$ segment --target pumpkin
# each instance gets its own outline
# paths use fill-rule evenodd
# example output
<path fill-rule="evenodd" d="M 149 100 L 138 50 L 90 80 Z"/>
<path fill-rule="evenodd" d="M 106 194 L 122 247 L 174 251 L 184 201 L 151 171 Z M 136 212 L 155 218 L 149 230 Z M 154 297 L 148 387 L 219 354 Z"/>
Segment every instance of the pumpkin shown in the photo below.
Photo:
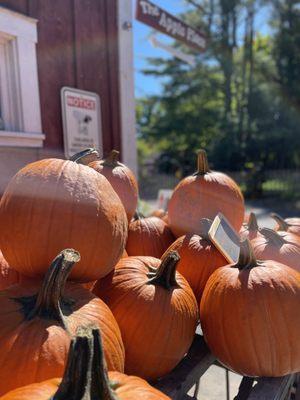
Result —
<path fill-rule="evenodd" d="M 20 280 L 20 274 L 12 268 L 9 266 L 7 262 L 3 256 L 2 252 L 0 250 L 0 290 L 6 289 L 8 287 L 19 282 Z"/>
<path fill-rule="evenodd" d="M 240 231 L 240 236 L 242 240 L 246 240 L 244 239 L 249 238 L 250 241 L 258 236 L 259 236 L 259 229 L 257 220 L 256 215 L 252 212 L 251 212 L 247 221 L 248 222 L 244 222 Z"/>
<path fill-rule="evenodd" d="M 226 217 L 233 227 L 238 232 L 242 225 L 244 217 L 244 201 L 243 196 L 237 184 L 228 176 L 222 173 L 210 170 L 206 154 L 204 150 L 200 150 L 198 154 L 198 170 L 191 176 L 189 176 L 180 181 L 173 193 L 168 204 L 168 216 L 169 224 L 175 236 L 179 237 L 188 233 L 198 233 L 199 226 L 198 223 L 201 218 L 208 218 L 213 220 L 220 211 Z"/>
<path fill-rule="evenodd" d="M 199 229 L 200 235 L 194 234 L 188 234 L 177 239 L 166 251 L 166 255 L 171 251 L 177 251 L 180 257 L 180 259 L 177 265 L 177 271 L 184 276 L 192 288 L 196 298 L 199 304 L 206 283 L 211 274 L 218 268 L 228 264 L 225 258 L 213 244 L 208 237 L 208 232 L 211 225 L 211 221 L 207 219 L 202 219 L 199 223 L 200 228 Z M 164 259 L 164 254 L 161 258 Z"/>
<path fill-rule="evenodd" d="M 115 372 L 108 372 L 105 363 L 101 338 L 99 330 L 92 328 L 78 331 L 77 336 L 72 339 L 69 350 L 67 364 L 62 379 L 56 378 L 19 388 L 4 395 L 0 400 L 50 400 L 83 400 L 87 399 L 120 400 L 130 400 L 134 399 L 149 400 L 166 400 L 170 398 L 152 387 L 145 381 L 140 378 Z"/>
<path fill-rule="evenodd" d="M 126 250 L 129 256 L 148 256 L 160 258 L 165 251 L 175 239 L 168 225 L 158 217 L 149 217 L 145 218 L 136 213 L 135 219 L 129 224 L 128 237 L 126 246 Z"/>
<path fill-rule="evenodd" d="M 252 376 L 277 377 L 300 371 L 300 343 L 299 339 L 300 325 L 300 315 L 299 311 L 300 297 L 300 274 L 289 267 L 272 260 L 257 261 L 248 239 L 241 246 L 240 258 L 236 264 L 220 268 L 213 273 L 208 281 L 202 297 L 200 308 L 200 320 L 205 339 L 213 354 L 226 366 L 241 375 Z"/>
<path fill-rule="evenodd" d="M 261 260 L 273 260 L 284 264 L 299 271 L 300 273 L 300 239 L 298 236 L 288 232 L 280 231 L 276 232 L 270 229 L 266 228 L 262 228 L 260 231 L 260 237 L 258 237 L 252 241 L 253 250 L 256 257 Z"/>
<path fill-rule="evenodd" d="M 292 233 L 298 235 L 296 236 L 300 236 L 300 218 L 295 218 L 297 217 L 284 219 L 280 216 L 278 214 L 272 213 L 271 216 L 276 222 L 277 226 L 276 224 L 275 230 L 278 231 L 284 231 Z"/>
<path fill-rule="evenodd" d="M 106 178 L 97 173 L 89 167 L 75 162 L 56 159 L 45 159 L 30 164 L 21 169 L 11 180 L 2 198 L 0 205 L 0 224 L 6 228 L 1 230 L 0 239 L 2 252 L 9 265 L 22 274 L 32 277 L 43 277 L 47 267 L 58 252 L 65 248 L 70 247 L 79 249 L 82 259 L 69 278 L 82 282 L 92 281 L 108 274 L 119 260 L 124 250 L 127 237 L 128 224 L 123 205 Z"/>
<path fill-rule="evenodd" d="M 70 336 L 75 334 L 79 325 L 94 325 L 100 328 L 103 334 L 104 350 L 109 369 L 123 372 L 124 364 L 124 349 L 119 328 L 111 312 L 104 302 L 77 283 L 65 283 L 72 266 L 80 259 L 79 253 L 69 249 L 61 252 L 52 263 L 41 286 L 34 282 L 27 281 L 19 285 L 12 286 L 0 295 L 0 394 L 21 386 L 41 381 L 62 375 L 64 369 L 70 342 Z"/>
<path fill-rule="evenodd" d="M 120 260 L 114 272 L 107 277 L 98 281 L 94 288 L 94 292 L 105 301 L 112 311 L 119 325 L 124 343 L 126 356 L 125 365 L 125 373 L 137 375 L 147 380 L 154 380 L 170 372 L 181 360 L 188 350 L 193 340 L 198 319 L 198 306 L 192 290 L 183 276 L 176 271 L 176 266 L 179 260 L 177 252 L 170 252 L 163 261 L 150 257 L 130 257 Z"/>
<path fill-rule="evenodd" d="M 121 200 L 126 212 L 127 216 L 128 222 L 130 222 L 135 212 L 137 206 L 138 200 L 138 185 L 135 177 L 132 171 L 128 167 L 123 164 L 119 162 L 119 152 L 115 150 L 112 150 L 108 157 L 102 160 L 98 161 L 94 161 L 89 164 L 89 166 L 97 171 L 97 172 L 106 177 Z"/>
<path fill-rule="evenodd" d="M 164 209 L 158 209 L 154 210 L 151 214 L 151 216 L 157 217 L 162 219 L 162 218 L 166 216 L 167 213 L 166 212 Z"/>

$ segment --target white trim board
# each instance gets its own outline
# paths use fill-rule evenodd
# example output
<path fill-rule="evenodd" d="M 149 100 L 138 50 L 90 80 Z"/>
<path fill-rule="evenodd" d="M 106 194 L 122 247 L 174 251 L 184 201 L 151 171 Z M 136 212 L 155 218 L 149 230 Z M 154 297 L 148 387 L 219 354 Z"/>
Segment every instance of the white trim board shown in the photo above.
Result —
<path fill-rule="evenodd" d="M 120 96 L 121 122 L 121 126 L 122 158 L 125 164 L 137 175 L 137 158 L 136 135 L 135 106 L 134 83 L 133 47 L 132 18 L 132 0 L 118 0 L 118 27 L 119 61 L 119 74 Z"/>
<path fill-rule="evenodd" d="M 6 131 L 0 131 L 0 146 L 21 147 L 30 147 L 39 148 L 43 146 L 43 142 L 45 139 L 45 135 L 41 133 L 14 132 Z"/>

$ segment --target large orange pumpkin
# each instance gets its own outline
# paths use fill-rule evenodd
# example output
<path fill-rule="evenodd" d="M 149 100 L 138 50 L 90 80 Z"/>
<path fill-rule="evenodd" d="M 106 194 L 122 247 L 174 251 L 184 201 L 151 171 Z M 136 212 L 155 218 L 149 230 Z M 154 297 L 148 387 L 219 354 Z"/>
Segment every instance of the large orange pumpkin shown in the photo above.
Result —
<path fill-rule="evenodd" d="M 121 373 L 115 372 L 107 372 L 99 330 L 95 329 L 79 330 L 76 337 L 72 339 L 69 351 L 67 365 L 62 379 L 57 378 L 19 388 L 4 395 L 0 400 L 84 400 L 88 399 L 95 400 L 160 400 L 164 400 L 171 399 L 152 387 L 145 381 L 140 378 L 132 376 L 127 376 Z"/>
<path fill-rule="evenodd" d="M 208 232 L 211 225 L 211 221 L 207 219 L 202 219 L 199 223 L 199 229 L 200 235 L 194 234 L 188 234 L 177 239 L 167 250 L 165 254 L 167 255 L 170 251 L 177 251 L 180 257 L 180 259 L 177 265 L 177 271 L 185 277 L 193 290 L 193 291 L 198 302 L 200 302 L 201 297 L 207 281 L 211 274 L 218 268 L 228 264 L 228 263 L 224 257 L 213 244 L 208 237 Z M 164 254 L 161 258 L 164 259 Z"/>
<path fill-rule="evenodd" d="M 200 320 L 205 339 L 214 355 L 226 366 L 242 375 L 253 376 L 277 377 L 300 371 L 300 343 L 299 339 L 300 325 L 300 315 L 299 311 L 300 297 L 300 273 L 284 265 L 271 260 L 263 261 L 256 260 L 248 240 L 242 244 L 240 258 L 237 264 L 220 268 L 214 272 L 208 281 L 202 297 L 200 309 Z"/>
<path fill-rule="evenodd" d="M 168 225 L 161 219 L 157 217 L 148 217 L 146 218 L 142 217 L 138 214 L 136 214 L 136 219 L 131 222 L 129 226 L 128 237 L 126 246 L 126 250 L 129 256 L 148 256 L 160 258 L 166 250 L 175 239 Z"/>
<path fill-rule="evenodd" d="M 20 280 L 20 274 L 12 268 L 9 266 L 7 262 L 3 256 L 2 252 L 0 250 L 0 290 L 6 289 L 8 287 L 19 282 Z"/>
<path fill-rule="evenodd" d="M 125 209 L 127 216 L 129 222 L 130 222 L 135 212 L 137 206 L 138 198 L 138 185 L 135 177 L 132 171 L 125 165 L 119 162 L 119 152 L 115 150 L 112 150 L 108 157 L 100 161 L 94 161 L 88 165 L 99 173 L 106 177 L 121 200 Z"/>
<path fill-rule="evenodd" d="M 74 162 L 55 159 L 46 159 L 29 164 L 18 172 L 11 180 L 2 198 L 0 205 L 0 225 L 5 226 L 0 235 L 1 249 L 5 258 L 11 267 L 23 274 L 32 277 L 43 276 L 47 267 L 55 256 L 61 249 L 69 247 L 76 248 L 80 252 L 82 259 L 71 274 L 71 279 L 86 282 L 98 279 L 111 271 L 120 258 L 124 250 L 127 237 L 128 224 L 123 205 L 106 178 L 97 173 L 87 166 L 81 165 Z"/>
<path fill-rule="evenodd" d="M 130 257 L 120 260 L 114 272 L 107 277 L 98 281 L 93 291 L 106 302 L 112 311 L 119 325 L 124 343 L 126 356 L 125 365 L 125 372 L 143 377 L 148 380 L 154 380 L 168 373 L 177 365 L 187 352 L 193 340 L 198 319 L 198 306 L 192 290 L 183 276 L 176 271 L 176 265 L 180 259 L 176 252 L 172 252 L 161 261 L 150 257 Z"/>
<path fill-rule="evenodd" d="M 123 371 L 124 365 L 124 349 L 119 328 L 109 308 L 98 298 L 80 284 L 70 283 L 65 284 L 68 274 L 75 261 L 79 261 L 79 253 L 72 250 L 64 250 L 54 260 L 45 277 L 42 286 L 37 286 L 36 282 L 27 281 L 21 285 L 14 285 L 2 292 L 0 298 L 0 395 L 21 386 L 41 381 L 62 375 L 65 366 L 70 340 L 70 335 L 74 335 L 78 327 L 82 325 L 94 325 L 102 330 L 105 354 L 109 369 Z"/>
<path fill-rule="evenodd" d="M 252 212 L 251 212 L 247 220 L 247 222 L 244 222 L 240 231 L 240 236 L 242 240 L 245 240 L 247 237 L 251 242 L 251 240 L 257 238 L 255 237 L 259 236 L 259 229 L 257 220 L 256 215 Z"/>
<path fill-rule="evenodd" d="M 243 223 L 245 209 L 243 196 L 237 184 L 228 176 L 222 173 L 210 170 L 205 151 L 201 150 L 198 154 L 198 171 L 193 175 L 185 178 L 177 185 L 171 198 L 168 204 L 168 218 L 169 224 L 176 237 L 182 236 L 187 233 L 198 233 L 197 229 L 199 229 L 198 223 L 201 218 L 208 218 L 213 220 L 220 211 L 226 217 L 238 233 Z"/>
<path fill-rule="evenodd" d="M 273 260 L 284 264 L 299 271 L 300 273 L 300 237 L 291 233 L 282 231 L 277 232 L 267 228 L 262 228 L 260 231 L 260 236 L 253 240 L 252 244 L 255 256 L 260 260 Z"/>
<path fill-rule="evenodd" d="M 271 217 L 276 221 L 276 225 L 275 230 L 278 231 L 286 231 L 290 233 L 297 234 L 295 235 L 300 236 L 300 218 L 295 217 L 293 218 L 289 218 L 283 219 L 280 215 L 273 213 L 272 212 Z"/>

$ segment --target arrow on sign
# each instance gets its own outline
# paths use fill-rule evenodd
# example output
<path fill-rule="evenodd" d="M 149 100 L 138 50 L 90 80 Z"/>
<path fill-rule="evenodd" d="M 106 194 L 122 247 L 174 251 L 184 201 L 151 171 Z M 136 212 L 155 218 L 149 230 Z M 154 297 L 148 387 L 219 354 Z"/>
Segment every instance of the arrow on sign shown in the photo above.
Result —
<path fill-rule="evenodd" d="M 160 48 L 168 52 L 177 58 L 187 63 L 193 67 L 196 65 L 196 60 L 194 56 L 186 54 L 181 51 L 163 43 L 158 40 L 155 36 L 150 36 L 149 40 L 153 47 Z"/>

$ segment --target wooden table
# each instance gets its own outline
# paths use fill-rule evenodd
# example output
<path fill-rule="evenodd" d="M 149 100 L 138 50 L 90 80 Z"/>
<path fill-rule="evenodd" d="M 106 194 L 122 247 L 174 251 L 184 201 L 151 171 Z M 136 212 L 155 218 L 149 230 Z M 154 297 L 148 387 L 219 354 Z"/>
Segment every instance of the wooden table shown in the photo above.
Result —
<path fill-rule="evenodd" d="M 197 399 L 200 379 L 210 366 L 214 364 L 218 365 L 224 368 L 215 358 L 211 353 L 204 341 L 203 337 L 197 334 L 194 340 L 189 352 L 177 367 L 169 374 L 155 383 L 154 386 L 170 397 L 173 400 L 180 400 Z M 300 374 L 294 374 L 279 378 L 262 378 L 256 379 L 247 377 L 243 377 L 240 385 L 238 394 L 236 395 L 235 400 L 288 400 L 286 399 L 300 400 Z M 228 371 L 225 367 L 226 372 L 227 400 L 229 400 L 229 386 Z M 194 385 L 196 391 L 192 397 L 187 394 Z M 297 391 L 297 384 L 299 388 Z"/>

